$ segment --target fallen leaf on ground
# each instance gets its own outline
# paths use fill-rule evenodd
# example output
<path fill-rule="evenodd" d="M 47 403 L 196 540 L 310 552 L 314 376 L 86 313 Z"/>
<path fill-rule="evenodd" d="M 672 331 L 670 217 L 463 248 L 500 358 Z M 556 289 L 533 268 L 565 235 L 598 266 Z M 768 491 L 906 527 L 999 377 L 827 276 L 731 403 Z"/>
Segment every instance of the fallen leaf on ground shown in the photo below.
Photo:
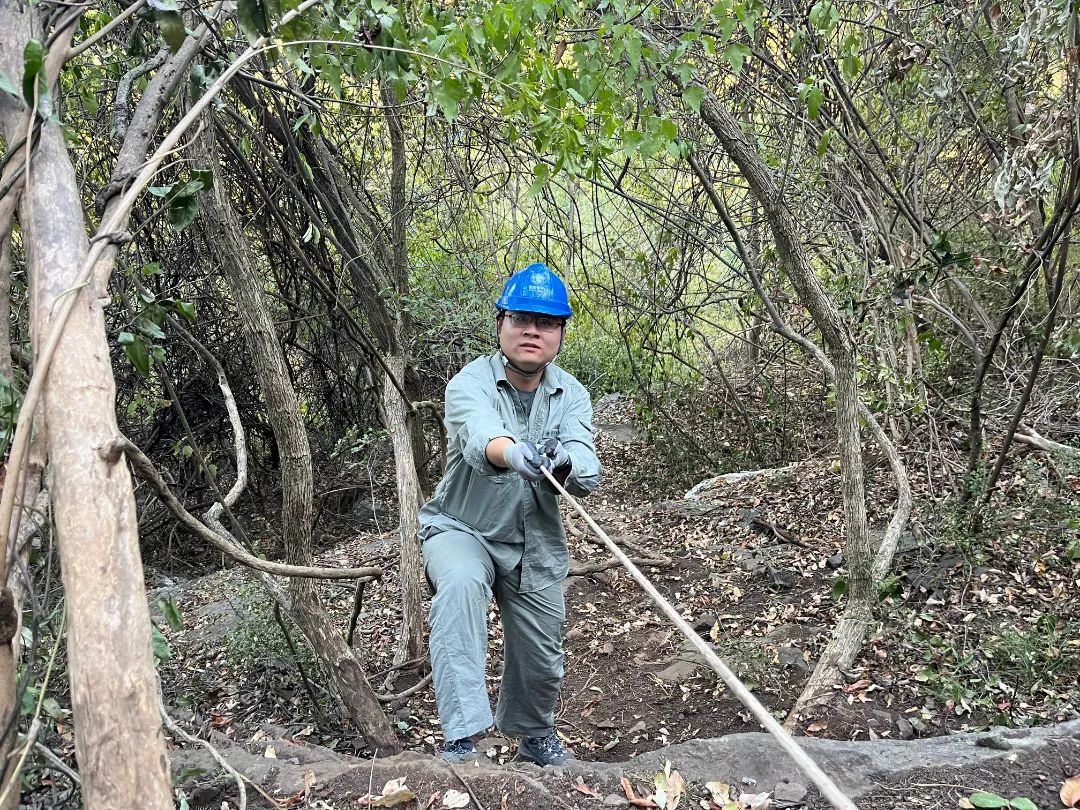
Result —
<path fill-rule="evenodd" d="M 806 729 L 807 733 L 815 733 L 824 730 L 828 728 L 828 723 L 824 721 L 816 721 L 809 724 Z"/>
<path fill-rule="evenodd" d="M 639 798 L 636 794 L 628 778 L 623 777 L 621 781 L 622 786 L 627 799 L 632 806 L 648 808 L 654 808 L 658 805 L 649 798 Z"/>
<path fill-rule="evenodd" d="M 452 789 L 448 789 L 445 794 L 442 801 L 442 806 L 448 808 L 465 808 L 470 802 L 470 798 L 468 794 Z"/>
<path fill-rule="evenodd" d="M 387 782 L 384 786 L 381 795 L 373 799 L 370 803 L 370 807 L 393 807 L 411 801 L 416 798 L 416 794 L 406 786 L 404 776 Z"/>
<path fill-rule="evenodd" d="M 705 783 L 705 787 L 709 792 L 713 802 L 722 806 L 731 801 L 730 791 L 732 787 L 728 784 L 714 781 Z"/>
<path fill-rule="evenodd" d="M 586 795 L 595 797 L 599 794 L 588 785 L 583 783 L 574 784 L 574 788 L 578 791 Z"/>
<path fill-rule="evenodd" d="M 1059 796 L 1064 806 L 1070 808 L 1076 807 L 1080 802 L 1080 774 L 1065 780 L 1061 787 Z"/>

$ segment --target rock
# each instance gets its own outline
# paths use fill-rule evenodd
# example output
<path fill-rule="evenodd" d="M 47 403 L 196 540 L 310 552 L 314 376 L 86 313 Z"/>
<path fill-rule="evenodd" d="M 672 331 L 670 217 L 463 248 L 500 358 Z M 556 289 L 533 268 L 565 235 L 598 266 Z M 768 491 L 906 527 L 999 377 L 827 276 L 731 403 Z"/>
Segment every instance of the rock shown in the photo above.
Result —
<path fill-rule="evenodd" d="M 782 668 L 787 669 L 793 669 L 806 673 L 809 669 L 809 665 L 803 656 L 803 652 L 797 648 L 791 647 L 782 647 L 778 652 L 778 661 Z"/>
<path fill-rule="evenodd" d="M 711 612 L 700 615 L 694 624 L 694 629 L 700 631 L 709 631 L 717 623 L 718 619 L 717 614 Z"/>
<path fill-rule="evenodd" d="M 976 746 L 975 740 L 986 736 L 986 732 L 949 735 L 907 742 L 898 740 L 856 741 L 825 740 L 809 737 L 799 738 L 799 743 L 821 768 L 834 777 L 838 785 L 849 797 L 856 799 L 876 789 L 875 775 L 888 773 L 891 780 L 920 769 L 953 767 L 958 763 L 970 765 L 1043 749 L 1064 737 L 1080 735 L 1080 719 L 1054 726 L 1034 729 L 995 730 L 994 734 L 1014 745 L 1009 752 Z M 687 782 L 725 781 L 737 784 L 742 777 L 754 780 L 758 788 L 743 787 L 751 792 L 766 789 L 783 781 L 802 783 L 804 779 L 789 756 L 770 735 L 748 732 L 728 735 L 719 739 L 689 741 L 640 755 L 621 765 L 593 763 L 595 771 L 609 765 L 629 773 L 650 773 L 662 770 L 669 759 Z"/>
<path fill-rule="evenodd" d="M 804 624 L 786 623 L 778 626 L 768 633 L 765 638 L 768 642 L 779 645 L 801 641 L 807 641 L 814 638 L 821 630 L 820 626 L 811 624 Z"/>
<path fill-rule="evenodd" d="M 826 563 L 827 567 L 833 570 L 839 569 L 844 564 L 844 556 L 842 552 L 839 552 L 827 558 Z"/>
<path fill-rule="evenodd" d="M 624 807 L 629 806 L 629 802 L 625 796 L 616 793 L 612 793 L 604 797 L 602 804 L 609 807 Z"/>
<path fill-rule="evenodd" d="M 752 555 L 748 555 L 739 559 L 737 562 L 739 568 L 748 573 L 753 573 L 763 568 L 763 564 Z"/>
<path fill-rule="evenodd" d="M 490 752 L 494 751 L 493 758 L 498 758 L 498 756 L 509 753 L 510 741 L 504 737 L 498 736 L 489 736 L 481 739 L 476 743 L 477 751 L 485 756 L 489 756 Z"/>
<path fill-rule="evenodd" d="M 916 737 L 914 726 L 905 718 L 899 718 L 896 723 L 900 740 L 912 740 Z"/>
<path fill-rule="evenodd" d="M 796 584 L 797 578 L 795 574 L 789 571 L 771 566 L 767 566 L 770 583 L 773 587 L 781 589 L 790 589 Z"/>
<path fill-rule="evenodd" d="M 676 684 L 684 682 L 691 679 L 697 675 L 698 664 L 683 660 L 676 660 L 659 672 L 654 673 L 654 676 L 665 683 Z"/>
<path fill-rule="evenodd" d="M 807 790 L 806 786 L 799 782 L 789 781 L 785 780 L 777 783 L 773 789 L 773 801 L 779 808 L 801 804 L 807 794 Z"/>

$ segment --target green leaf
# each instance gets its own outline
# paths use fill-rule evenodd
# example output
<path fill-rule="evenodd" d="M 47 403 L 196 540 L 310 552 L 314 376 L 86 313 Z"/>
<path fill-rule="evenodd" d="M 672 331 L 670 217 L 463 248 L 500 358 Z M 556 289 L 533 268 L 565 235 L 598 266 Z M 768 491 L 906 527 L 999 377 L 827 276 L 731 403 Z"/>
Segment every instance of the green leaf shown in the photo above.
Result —
<path fill-rule="evenodd" d="M 186 301 L 176 301 L 175 306 L 178 313 L 182 317 L 189 322 L 194 322 L 196 318 L 196 309 L 194 304 Z"/>
<path fill-rule="evenodd" d="M 704 98 L 705 92 L 704 88 L 699 85 L 693 85 L 684 89 L 682 93 L 683 100 L 695 113 L 699 113 L 702 102 Z"/>
<path fill-rule="evenodd" d="M 535 165 L 533 170 L 534 180 L 530 187 L 529 192 L 530 196 L 536 196 L 542 191 L 550 176 L 550 168 L 548 164 L 544 163 Z"/>
<path fill-rule="evenodd" d="M 978 808 L 1004 808 L 1008 806 L 1009 802 L 1005 799 L 995 794 L 982 791 L 977 791 L 968 797 L 971 804 Z"/>
<path fill-rule="evenodd" d="M 151 633 L 152 649 L 154 657 L 158 662 L 166 662 L 171 660 L 171 649 L 167 641 L 156 624 L 151 623 Z"/>
<path fill-rule="evenodd" d="M 146 190 L 152 195 L 160 197 L 167 197 L 172 192 L 174 185 L 169 185 L 165 186 L 151 186 Z"/>
<path fill-rule="evenodd" d="M 24 60 L 24 68 L 22 86 L 22 95 L 27 104 L 33 106 L 35 102 L 35 89 L 37 85 L 37 79 L 43 68 L 45 52 L 42 43 L 36 39 L 30 39 L 25 45 L 23 54 Z"/>
<path fill-rule="evenodd" d="M 195 169 L 190 172 L 190 183 L 196 183 L 199 187 L 194 191 L 211 190 L 213 187 L 213 179 L 214 175 L 212 169 Z"/>
<path fill-rule="evenodd" d="M 254 43 L 261 36 L 269 32 L 269 23 L 268 10 L 266 4 L 260 0 L 238 0 L 237 18 L 241 28 L 250 43 Z"/>
<path fill-rule="evenodd" d="M 1016 797 L 1010 800 L 1009 805 L 1015 810 L 1039 810 L 1038 806 L 1030 799 L 1023 797 Z"/>
<path fill-rule="evenodd" d="M 181 14 L 176 11 L 157 11 L 155 15 L 160 33 L 172 52 L 176 53 L 183 44 L 188 35 Z"/>
<path fill-rule="evenodd" d="M 148 277 L 162 273 L 161 270 L 160 262 L 150 262 L 142 266 L 141 271 L 144 277 Z"/>
<path fill-rule="evenodd" d="M 170 226 L 178 233 L 182 231 L 194 222 L 199 210 L 197 196 L 193 193 L 176 194 L 169 202 L 167 215 Z"/>
<path fill-rule="evenodd" d="M 842 577 L 836 578 L 836 580 L 831 591 L 831 598 L 835 601 L 839 601 L 843 596 L 847 594 L 848 588 L 848 584 L 846 578 Z"/>
<path fill-rule="evenodd" d="M 178 607 L 172 598 L 158 600 L 158 605 L 162 612 L 169 627 L 174 631 L 178 631 L 184 629 L 184 624 Z"/>
<path fill-rule="evenodd" d="M 448 121 L 453 121 L 458 115 L 460 102 L 466 97 L 467 89 L 464 83 L 458 78 L 451 76 L 440 80 L 432 89 L 432 97 L 435 102 Z"/>
<path fill-rule="evenodd" d="M 811 120 L 816 120 L 820 114 L 820 108 L 824 98 L 822 88 L 812 79 L 802 83 L 798 87 L 798 94 L 801 101 L 806 104 L 809 116 Z"/>
<path fill-rule="evenodd" d="M 139 373 L 148 377 L 150 372 L 150 357 L 146 344 L 143 339 L 129 332 L 121 332 L 118 337 L 118 342 L 122 345 L 129 360 Z"/>
<path fill-rule="evenodd" d="M 810 11 L 809 18 L 810 23 L 823 34 L 827 34 L 836 26 L 840 18 L 839 11 L 831 0 L 819 0 L 812 7 Z"/>
<path fill-rule="evenodd" d="M 824 157 L 828 149 L 832 137 L 834 133 L 834 129 L 830 128 L 823 132 L 819 140 L 817 148 L 817 153 L 819 157 Z"/>
<path fill-rule="evenodd" d="M 750 49 L 746 45 L 739 43 L 730 43 L 723 51 L 723 59 L 728 62 L 733 72 L 737 74 L 741 72 L 745 60 L 750 54 Z"/>

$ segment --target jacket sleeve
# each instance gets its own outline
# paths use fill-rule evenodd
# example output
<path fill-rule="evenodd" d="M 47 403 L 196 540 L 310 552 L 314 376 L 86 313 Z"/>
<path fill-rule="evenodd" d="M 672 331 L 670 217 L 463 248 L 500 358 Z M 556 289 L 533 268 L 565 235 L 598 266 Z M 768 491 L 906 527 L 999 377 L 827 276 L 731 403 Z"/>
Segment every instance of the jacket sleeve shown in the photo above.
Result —
<path fill-rule="evenodd" d="M 587 392 L 581 385 L 569 388 L 571 399 L 559 430 L 559 439 L 571 459 L 572 467 L 564 485 L 567 492 L 576 497 L 585 496 L 595 490 L 601 481 L 602 473 L 601 465 L 597 456 L 593 440 L 593 415 L 591 402 Z"/>
<path fill-rule="evenodd" d="M 504 436 L 516 440 L 514 434 L 507 428 L 497 410 L 491 403 L 492 390 L 483 384 L 482 380 L 470 374 L 458 374 L 448 383 L 445 394 L 445 424 L 448 436 L 459 444 L 464 461 L 479 473 L 486 476 L 502 475 L 506 470 L 493 466 L 487 459 L 485 453 L 487 445 L 492 439 Z"/>

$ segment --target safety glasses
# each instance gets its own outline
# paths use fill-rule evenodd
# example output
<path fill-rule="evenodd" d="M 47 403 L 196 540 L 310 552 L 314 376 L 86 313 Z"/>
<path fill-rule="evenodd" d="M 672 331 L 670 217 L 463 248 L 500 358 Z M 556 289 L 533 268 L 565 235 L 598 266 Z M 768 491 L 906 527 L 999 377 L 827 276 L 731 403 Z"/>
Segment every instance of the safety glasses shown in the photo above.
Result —
<path fill-rule="evenodd" d="M 561 328 L 565 322 L 564 318 L 542 314 L 523 312 L 507 312 L 506 316 L 515 328 L 525 328 L 531 326 L 542 332 L 552 332 Z"/>

